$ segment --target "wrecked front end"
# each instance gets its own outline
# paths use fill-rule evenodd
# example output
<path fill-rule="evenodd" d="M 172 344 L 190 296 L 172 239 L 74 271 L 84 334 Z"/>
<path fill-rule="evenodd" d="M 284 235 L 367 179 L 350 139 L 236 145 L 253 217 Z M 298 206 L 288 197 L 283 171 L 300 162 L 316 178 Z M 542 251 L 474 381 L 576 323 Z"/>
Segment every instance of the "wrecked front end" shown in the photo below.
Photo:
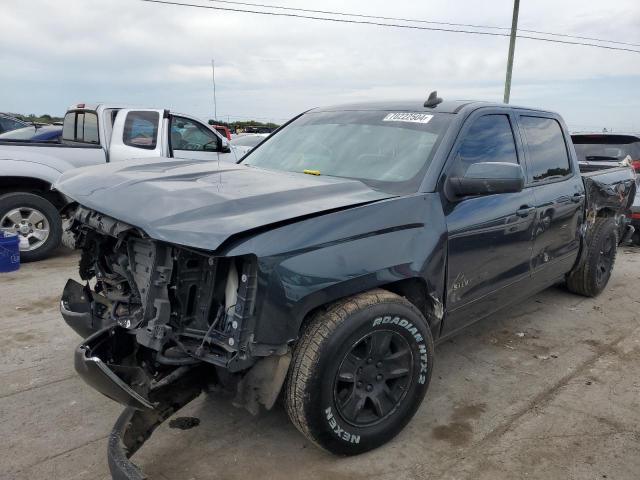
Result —
<path fill-rule="evenodd" d="M 84 284 L 68 280 L 59 306 L 66 323 L 85 339 L 75 350 L 75 368 L 85 382 L 106 396 L 128 407 L 122 415 L 130 419 L 116 424 L 118 440 L 110 441 L 110 458 L 130 456 L 158 424 L 187 402 L 196 397 L 205 385 L 235 392 L 237 403 L 255 411 L 260 403 L 269 408 L 273 405 L 288 366 L 288 352 L 260 357 L 254 350 L 252 321 L 256 295 L 257 265 L 254 256 L 226 257 L 152 240 L 138 229 L 86 208 L 78 207 L 69 228 L 74 247 L 81 250 L 80 276 Z M 269 393 L 251 387 L 251 371 L 255 365 L 260 370 L 263 386 L 270 383 L 264 379 L 272 378 L 276 386 L 269 386 Z M 136 430 L 129 433 L 122 423 Z"/>

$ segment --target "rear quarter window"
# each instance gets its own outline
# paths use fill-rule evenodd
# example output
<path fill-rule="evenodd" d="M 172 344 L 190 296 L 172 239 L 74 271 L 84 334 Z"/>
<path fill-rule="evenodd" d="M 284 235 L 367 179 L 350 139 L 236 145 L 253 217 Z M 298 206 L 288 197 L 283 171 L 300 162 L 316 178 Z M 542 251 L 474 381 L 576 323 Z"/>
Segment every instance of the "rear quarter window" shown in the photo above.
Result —
<path fill-rule="evenodd" d="M 154 150 L 157 144 L 159 118 L 159 113 L 150 111 L 133 111 L 127 113 L 123 134 L 123 143 L 128 146 L 145 149 Z"/>
<path fill-rule="evenodd" d="M 541 117 L 521 116 L 520 123 L 524 131 L 528 154 L 528 166 L 530 181 L 539 182 L 556 178 L 560 179 L 571 174 L 571 170 L 567 148 L 560 124 L 554 119 Z"/>

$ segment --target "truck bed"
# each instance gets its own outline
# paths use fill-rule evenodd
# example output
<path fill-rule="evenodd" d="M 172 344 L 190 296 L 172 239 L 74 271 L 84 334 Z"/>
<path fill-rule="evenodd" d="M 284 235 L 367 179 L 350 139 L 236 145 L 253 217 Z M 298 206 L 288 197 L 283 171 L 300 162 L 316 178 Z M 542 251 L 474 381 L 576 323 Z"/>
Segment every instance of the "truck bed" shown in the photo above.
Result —
<path fill-rule="evenodd" d="M 587 200 L 587 207 L 588 211 L 596 212 L 606 208 L 611 210 L 616 213 L 627 210 L 632 205 L 636 191 L 636 174 L 632 167 L 617 167 L 596 171 L 581 174 L 585 185 Z"/>

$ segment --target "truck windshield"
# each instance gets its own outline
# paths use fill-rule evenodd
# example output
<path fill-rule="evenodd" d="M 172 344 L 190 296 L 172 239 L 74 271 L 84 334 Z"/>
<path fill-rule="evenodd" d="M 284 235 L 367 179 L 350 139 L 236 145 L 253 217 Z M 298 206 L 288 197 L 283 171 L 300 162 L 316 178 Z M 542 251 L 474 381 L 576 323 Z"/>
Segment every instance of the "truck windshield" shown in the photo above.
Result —
<path fill-rule="evenodd" d="M 269 169 L 360 179 L 374 188 L 395 193 L 407 193 L 416 191 L 431 161 L 440 140 L 453 115 L 441 113 L 372 111 L 340 111 L 336 112 L 314 112 L 306 113 L 278 132 L 244 158 L 243 164 Z"/>

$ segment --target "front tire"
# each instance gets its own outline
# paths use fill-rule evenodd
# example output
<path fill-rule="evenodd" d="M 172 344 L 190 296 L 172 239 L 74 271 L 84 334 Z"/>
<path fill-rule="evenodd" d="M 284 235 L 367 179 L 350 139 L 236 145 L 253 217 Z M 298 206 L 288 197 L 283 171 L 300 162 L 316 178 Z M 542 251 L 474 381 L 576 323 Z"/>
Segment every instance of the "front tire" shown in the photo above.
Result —
<path fill-rule="evenodd" d="M 354 455 L 373 449 L 385 443 L 398 434 L 411 419 L 425 396 L 432 373 L 434 348 L 431 334 L 425 319 L 418 309 L 405 299 L 388 291 L 377 289 L 336 302 L 312 317 L 295 349 L 285 388 L 285 403 L 290 418 L 296 427 L 312 442 L 331 453 L 343 455 Z"/>
<path fill-rule="evenodd" d="M 6 232 L 17 233 L 20 241 L 20 256 L 21 262 L 37 261 L 46 258 L 60 243 L 62 231 L 61 218 L 55 206 L 47 200 L 37 195 L 28 193 L 11 193 L 0 196 L 0 229 Z"/>

